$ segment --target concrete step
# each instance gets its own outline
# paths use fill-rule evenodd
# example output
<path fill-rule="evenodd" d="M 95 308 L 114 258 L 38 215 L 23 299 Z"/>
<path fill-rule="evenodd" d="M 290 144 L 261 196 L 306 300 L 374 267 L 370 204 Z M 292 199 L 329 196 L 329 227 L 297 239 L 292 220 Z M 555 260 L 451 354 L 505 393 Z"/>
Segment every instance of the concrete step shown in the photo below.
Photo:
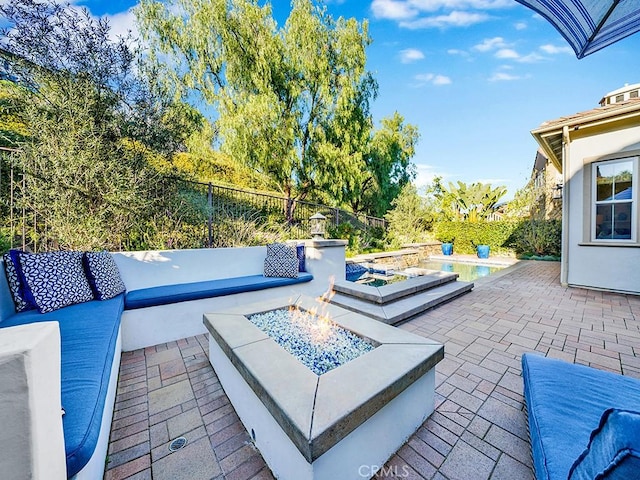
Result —
<path fill-rule="evenodd" d="M 372 302 L 383 305 L 396 301 L 402 297 L 411 296 L 423 291 L 428 290 L 447 283 L 456 281 L 459 275 L 454 273 L 414 268 L 410 273 L 418 275 L 400 282 L 390 284 L 378 287 L 346 281 L 336 283 L 333 288 L 338 293 L 366 301 Z"/>
<path fill-rule="evenodd" d="M 382 305 L 341 293 L 336 293 L 331 300 L 332 303 L 349 310 L 366 315 L 382 322 L 393 325 L 404 321 L 418 314 L 437 306 L 472 290 L 474 283 L 457 281 L 443 284 L 421 292 L 416 293 Z"/>

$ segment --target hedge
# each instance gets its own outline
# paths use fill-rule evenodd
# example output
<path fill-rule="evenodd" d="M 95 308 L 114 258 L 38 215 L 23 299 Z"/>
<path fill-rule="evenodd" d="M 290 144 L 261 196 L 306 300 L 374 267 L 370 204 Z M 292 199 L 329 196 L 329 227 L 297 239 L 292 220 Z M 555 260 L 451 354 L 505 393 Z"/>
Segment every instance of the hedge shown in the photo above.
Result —
<path fill-rule="evenodd" d="M 476 250 L 475 246 L 482 244 L 489 245 L 491 249 L 491 253 L 497 255 L 514 255 L 514 250 L 507 245 L 509 239 L 518 226 L 518 222 L 510 221 L 478 222 L 444 221 L 446 222 L 437 222 L 434 226 L 435 238 L 442 242 L 452 242 L 454 245 L 454 253 L 465 254 L 475 254 Z"/>
<path fill-rule="evenodd" d="M 560 255 L 561 222 L 557 220 L 538 221 L 522 220 L 520 221 L 469 222 L 450 221 L 438 222 L 434 225 L 434 232 L 436 240 L 454 243 L 454 253 L 467 254 L 476 254 L 476 245 L 485 244 L 490 246 L 492 255 L 519 255 L 552 256 L 556 257 Z"/>

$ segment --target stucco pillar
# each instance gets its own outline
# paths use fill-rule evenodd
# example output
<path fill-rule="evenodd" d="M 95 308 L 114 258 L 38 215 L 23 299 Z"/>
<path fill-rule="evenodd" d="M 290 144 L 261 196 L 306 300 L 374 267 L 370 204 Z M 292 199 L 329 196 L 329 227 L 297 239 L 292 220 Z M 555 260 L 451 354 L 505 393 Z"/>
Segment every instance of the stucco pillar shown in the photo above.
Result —
<path fill-rule="evenodd" d="M 38 322 L 25 325 L 0 329 L 0 471 L 5 479 L 59 480 L 67 479 L 61 408 L 60 339 L 58 322 Z"/>

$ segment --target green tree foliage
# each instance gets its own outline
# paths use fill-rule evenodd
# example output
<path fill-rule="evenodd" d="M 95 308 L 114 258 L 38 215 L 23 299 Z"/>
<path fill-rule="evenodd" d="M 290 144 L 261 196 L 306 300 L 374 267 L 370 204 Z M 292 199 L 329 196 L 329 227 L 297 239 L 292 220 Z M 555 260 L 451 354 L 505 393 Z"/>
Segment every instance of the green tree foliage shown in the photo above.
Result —
<path fill-rule="evenodd" d="M 500 199 L 506 194 L 508 188 L 501 186 L 492 189 L 491 184 L 484 184 L 480 182 L 469 184 L 459 181 L 456 184 L 449 182 L 448 188 L 442 188 L 442 198 L 443 212 L 446 217 L 451 220 L 466 220 L 472 222 L 486 219 Z"/>
<path fill-rule="evenodd" d="M 25 93 L 16 83 L 6 80 L 0 80 L 0 147 L 10 148 L 14 148 L 24 139 L 27 134 L 27 128 L 24 122 L 22 111 L 23 105 L 21 101 Z"/>
<path fill-rule="evenodd" d="M 355 188 L 349 192 L 348 203 L 355 212 L 363 210 L 368 212 L 372 215 L 382 216 L 391 208 L 393 200 L 399 195 L 403 188 L 415 178 L 415 165 L 411 162 L 419 136 L 417 128 L 410 124 L 405 124 L 404 118 L 396 111 L 392 117 L 383 119 L 380 128 L 374 132 L 369 144 L 368 155 L 366 159 L 366 169 L 361 170 L 363 178 L 359 188 Z"/>
<path fill-rule="evenodd" d="M 181 146 L 186 132 L 193 127 L 193 115 L 180 111 L 150 92 L 144 79 L 135 74 L 135 53 L 126 37 L 112 42 L 107 20 L 94 20 L 86 10 L 75 9 L 55 3 L 30 0 L 10 0 L 0 6 L 0 12 L 12 26 L 3 31 L 3 49 L 0 53 L 17 88 L 21 119 L 25 127 L 15 160 L 26 173 L 21 196 L 24 207 L 35 214 L 39 222 L 46 225 L 50 246 L 64 248 L 119 248 L 140 245 L 141 238 L 150 241 L 157 234 L 144 230 L 155 224 L 161 223 L 170 231 L 176 230 L 190 213 L 181 197 L 167 185 L 154 163 L 171 172 L 164 159 Z"/>
<path fill-rule="evenodd" d="M 425 241 L 429 236 L 428 232 L 429 226 L 426 200 L 418 194 L 416 187 L 411 183 L 407 183 L 402 189 L 399 195 L 392 202 L 393 207 L 385 216 L 389 223 L 387 232 L 388 238 L 394 246 L 398 247 L 404 244 Z"/>
<path fill-rule="evenodd" d="M 542 194 L 542 187 L 536 187 L 534 182 L 530 179 L 524 187 L 516 191 L 514 197 L 507 205 L 505 211 L 505 216 L 510 219 L 515 219 L 532 218 L 536 217 L 539 209 L 539 198 Z"/>
<path fill-rule="evenodd" d="M 366 68 L 366 48 L 370 42 L 367 23 L 341 18 L 335 20 L 311 0 L 293 0 L 290 14 L 285 24 L 279 27 L 273 17 L 270 3 L 253 0 L 214 0 L 207 2 L 192 0 L 177 0 L 168 3 L 143 0 L 137 12 L 142 33 L 151 46 L 149 59 L 153 66 L 166 66 L 161 77 L 164 87 L 185 99 L 198 95 L 215 111 L 215 124 L 222 153 L 250 167 L 271 180 L 271 186 L 289 198 L 288 218 L 297 199 L 316 198 L 327 192 L 339 205 L 349 204 L 356 210 L 383 212 L 412 173 L 409 162 L 417 136 L 416 128 L 405 124 L 399 114 L 384 122 L 381 132 L 373 133 L 369 104 L 376 94 L 377 84 Z"/>

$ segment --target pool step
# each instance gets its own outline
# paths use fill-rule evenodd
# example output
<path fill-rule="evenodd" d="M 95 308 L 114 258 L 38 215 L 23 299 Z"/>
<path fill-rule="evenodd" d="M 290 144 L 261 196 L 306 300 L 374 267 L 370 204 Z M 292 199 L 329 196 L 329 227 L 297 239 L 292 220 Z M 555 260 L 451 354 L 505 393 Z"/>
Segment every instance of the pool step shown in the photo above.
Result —
<path fill-rule="evenodd" d="M 366 315 L 385 323 L 393 325 L 401 322 L 463 294 L 471 291 L 474 285 L 470 282 L 450 281 L 419 291 L 382 304 L 369 299 L 344 293 L 336 293 L 331 300 L 332 303 L 349 310 Z"/>
<path fill-rule="evenodd" d="M 333 287 L 334 291 L 338 293 L 383 305 L 397 300 L 403 297 L 416 295 L 414 294 L 448 283 L 457 281 L 458 273 L 453 273 L 433 270 L 417 269 L 414 268 L 412 273 L 418 275 L 399 282 L 377 287 L 347 281 L 337 282 Z"/>

